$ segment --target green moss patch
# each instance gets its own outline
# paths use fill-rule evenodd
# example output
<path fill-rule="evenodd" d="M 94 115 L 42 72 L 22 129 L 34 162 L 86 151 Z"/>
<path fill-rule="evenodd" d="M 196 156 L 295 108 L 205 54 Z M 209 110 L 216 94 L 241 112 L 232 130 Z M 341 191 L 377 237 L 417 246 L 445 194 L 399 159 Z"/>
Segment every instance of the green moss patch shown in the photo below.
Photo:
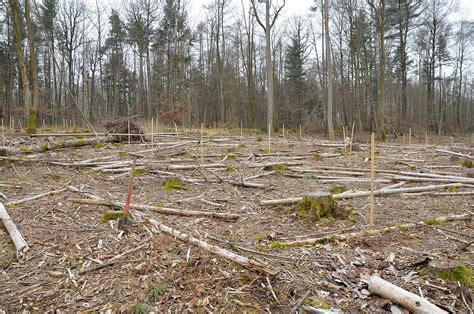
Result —
<path fill-rule="evenodd" d="M 467 168 L 473 168 L 473 163 L 472 161 L 467 159 L 468 158 L 461 158 L 461 166 Z"/>
<path fill-rule="evenodd" d="M 347 190 L 346 187 L 340 186 L 335 186 L 337 187 L 333 187 L 328 191 L 332 194 L 340 194 L 346 191 Z"/>
<path fill-rule="evenodd" d="M 166 287 L 164 285 L 160 285 L 158 286 L 154 286 L 150 287 L 149 291 L 149 295 L 151 300 L 156 302 L 160 300 L 160 299 L 167 291 Z"/>
<path fill-rule="evenodd" d="M 317 178 L 314 174 L 310 173 L 304 173 L 303 175 L 303 179 L 306 180 L 316 180 Z"/>
<path fill-rule="evenodd" d="M 306 305 L 321 309 L 328 310 L 330 309 L 330 307 L 326 302 L 322 300 L 310 299 L 306 299 L 304 303 Z"/>
<path fill-rule="evenodd" d="M 103 213 L 101 217 L 101 221 L 104 223 L 106 223 L 109 221 L 113 220 L 117 220 L 124 217 L 124 211 L 107 211 Z"/>
<path fill-rule="evenodd" d="M 468 267 L 463 264 L 459 264 L 455 269 L 449 270 L 439 272 L 439 278 L 440 278 L 446 281 L 451 281 L 458 282 L 463 285 L 471 289 L 474 289 L 474 271 Z"/>
<path fill-rule="evenodd" d="M 105 144 L 100 142 L 97 142 L 95 146 L 96 148 L 101 149 L 105 147 Z"/>
<path fill-rule="evenodd" d="M 147 174 L 150 172 L 149 169 L 143 168 L 144 169 L 140 168 L 138 169 L 134 169 L 132 175 L 135 177 Z"/>
<path fill-rule="evenodd" d="M 430 217 L 424 220 L 423 221 L 424 224 L 429 225 L 437 225 L 440 223 L 434 218 Z"/>
<path fill-rule="evenodd" d="M 276 165 L 272 166 L 268 166 L 263 168 L 264 171 L 284 171 L 288 170 L 288 167 L 285 165 Z"/>
<path fill-rule="evenodd" d="M 457 188 L 455 186 L 452 186 L 444 188 L 444 191 L 452 193 L 455 192 L 457 192 Z"/>
<path fill-rule="evenodd" d="M 308 159 L 312 161 L 321 161 L 324 159 L 319 155 L 313 155 L 308 158 Z"/>
<path fill-rule="evenodd" d="M 228 173 L 232 173 L 236 172 L 237 169 L 235 169 L 237 168 L 231 165 L 230 165 L 226 167 L 225 172 Z"/>
<path fill-rule="evenodd" d="M 183 187 L 182 188 L 182 184 L 180 180 L 176 178 L 167 178 L 163 183 L 163 189 L 168 192 L 170 192 L 174 190 L 187 190 L 187 188 Z"/>

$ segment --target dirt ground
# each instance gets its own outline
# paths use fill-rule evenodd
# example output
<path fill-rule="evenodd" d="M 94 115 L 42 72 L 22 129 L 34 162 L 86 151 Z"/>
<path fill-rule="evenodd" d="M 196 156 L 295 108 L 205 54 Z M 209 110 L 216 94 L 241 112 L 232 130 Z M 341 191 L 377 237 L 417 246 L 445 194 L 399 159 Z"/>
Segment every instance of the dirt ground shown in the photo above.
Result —
<path fill-rule="evenodd" d="M 19 262 L 8 233 L 0 227 L 0 312 L 93 312 L 102 311 L 144 313 L 153 312 L 251 312 L 288 313 L 309 290 L 305 303 L 314 307 L 338 309 L 344 312 L 390 312 L 391 301 L 368 292 L 367 278 L 375 274 L 402 288 L 414 293 L 451 312 L 468 313 L 473 309 L 473 287 L 442 279 L 428 267 L 428 261 L 450 258 L 474 270 L 474 225 L 471 218 L 438 224 L 430 223 L 420 224 L 413 228 L 398 228 L 391 232 L 367 233 L 342 241 L 334 237 L 328 241 L 310 245 L 286 246 L 284 242 L 347 233 L 425 221 L 448 215 L 473 214 L 474 196 L 458 194 L 473 191 L 473 184 L 411 195 L 406 193 L 375 197 L 375 226 L 368 226 L 369 196 L 337 199 L 338 207 L 350 211 L 348 217 L 315 221 L 299 218 L 293 205 L 263 206 L 260 201 L 302 196 L 318 191 L 370 191 L 370 172 L 360 170 L 370 168 L 368 137 L 360 137 L 361 149 L 349 154 L 342 141 L 329 143 L 321 138 L 306 136 L 301 141 L 297 132 L 273 138 L 269 152 L 266 134 L 247 134 L 242 138 L 237 133 L 206 131 L 202 142 L 199 133 L 183 135 L 162 134 L 154 137 L 154 151 L 150 152 L 151 142 L 118 143 L 53 150 L 41 153 L 0 157 L 0 196 L 8 212 L 31 248 Z M 442 149 L 473 156 L 468 137 L 430 138 L 427 145 L 424 135 L 413 139 L 412 146 L 397 139 L 380 142 L 376 149 L 376 168 L 394 173 L 376 172 L 376 190 L 405 180 L 393 177 L 395 172 L 438 174 L 445 177 L 466 177 L 467 164 L 457 157 L 435 150 Z M 86 192 L 110 201 L 125 203 L 129 178 L 128 162 L 116 167 L 94 169 L 100 166 L 130 160 L 129 151 L 145 156 L 137 161 L 145 169 L 135 172 L 132 203 L 187 210 L 239 214 L 240 218 L 233 222 L 210 218 L 163 215 L 151 210 L 139 211 L 131 209 L 132 218 L 125 232 L 118 229 L 116 221 L 102 222 L 102 216 L 108 207 L 73 203 L 71 198 L 87 199 Z M 260 273 L 159 231 L 149 222 L 151 218 L 179 231 L 211 244 L 262 262 L 279 273 L 273 276 Z M 65 139 L 52 136 L 29 139 L 17 134 L 7 134 L 7 146 L 29 145 Z M 46 192 L 61 189 L 58 193 L 16 205 L 7 203 Z M 406 181 L 404 188 L 450 183 L 426 180 L 426 182 Z M 167 189 L 163 184 L 168 178 L 180 178 L 180 189 Z M 254 187 L 240 186 L 243 181 L 258 184 Z M 74 192 L 68 187 L 73 186 L 82 192 Z M 177 165 L 191 166 L 182 170 Z M 326 166 L 340 169 L 321 169 Z"/>

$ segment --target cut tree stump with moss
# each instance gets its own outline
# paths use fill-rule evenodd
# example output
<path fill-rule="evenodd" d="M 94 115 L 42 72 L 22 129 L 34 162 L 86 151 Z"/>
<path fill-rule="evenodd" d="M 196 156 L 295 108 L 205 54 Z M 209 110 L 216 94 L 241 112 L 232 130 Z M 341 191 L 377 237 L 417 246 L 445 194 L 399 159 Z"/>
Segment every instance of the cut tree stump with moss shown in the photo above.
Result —
<path fill-rule="evenodd" d="M 312 221 L 316 222 L 321 220 L 323 218 L 342 218 L 348 214 L 342 216 L 343 210 L 339 209 L 336 202 L 331 194 L 327 192 L 315 192 L 309 194 L 302 199 L 296 206 L 296 215 L 298 218 Z"/>

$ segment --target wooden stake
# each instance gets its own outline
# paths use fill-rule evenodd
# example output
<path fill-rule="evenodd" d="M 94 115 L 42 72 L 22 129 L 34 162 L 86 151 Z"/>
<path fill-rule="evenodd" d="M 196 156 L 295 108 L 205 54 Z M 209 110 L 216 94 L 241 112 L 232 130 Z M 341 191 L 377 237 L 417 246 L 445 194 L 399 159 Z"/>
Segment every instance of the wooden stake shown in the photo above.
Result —
<path fill-rule="evenodd" d="M 204 137 L 203 132 L 203 123 L 201 123 L 201 137 L 200 144 L 201 160 L 201 164 L 202 166 L 204 162 L 203 161 L 203 150 L 204 146 L 203 137 Z"/>
<path fill-rule="evenodd" d="M 428 132 L 425 132 L 425 145 L 428 145 Z"/>
<path fill-rule="evenodd" d="M 285 124 L 282 125 L 283 133 L 283 138 L 285 141 Z"/>
<path fill-rule="evenodd" d="M 300 135 L 300 141 L 302 141 L 302 127 L 300 123 L 299 127 Z"/>
<path fill-rule="evenodd" d="M 343 141 L 341 142 L 345 143 L 346 137 L 346 130 L 344 125 L 342 129 L 343 133 Z M 345 145 L 344 147 L 344 151 L 346 152 L 346 148 L 347 149 Z"/>
<path fill-rule="evenodd" d="M 2 145 L 5 146 L 6 146 L 5 130 L 4 121 L 3 117 L 2 120 Z"/>
<path fill-rule="evenodd" d="M 374 209 L 375 205 L 374 198 L 375 182 L 374 184 L 375 176 L 375 136 L 374 132 L 372 132 L 371 137 L 371 184 L 370 205 L 370 225 L 374 225 Z"/>
<path fill-rule="evenodd" d="M 351 134 L 350 145 L 349 156 L 351 159 L 352 150 L 352 146 L 353 142 L 354 134 L 355 123 L 353 121 L 352 126 Z"/>
<path fill-rule="evenodd" d="M 243 137 L 243 123 L 241 120 L 240 127 L 240 141 L 242 141 Z"/>
<path fill-rule="evenodd" d="M 151 148 L 153 151 L 154 145 L 154 119 L 152 116 L 151 121 Z"/>
<path fill-rule="evenodd" d="M 127 121 L 128 135 L 128 149 L 130 150 L 131 141 L 130 126 L 130 119 L 129 117 Z"/>
<path fill-rule="evenodd" d="M 45 132 L 45 119 L 42 119 L 42 123 L 43 133 Z"/>
<path fill-rule="evenodd" d="M 176 136 L 178 141 L 179 141 L 179 138 L 177 125 L 178 124 L 174 123 Z"/>
<path fill-rule="evenodd" d="M 272 153 L 271 152 L 271 124 L 268 124 L 268 154 Z"/>
<path fill-rule="evenodd" d="M 23 129 L 21 119 L 20 118 L 18 119 L 20 128 L 20 133 Z"/>
<path fill-rule="evenodd" d="M 413 145 L 412 144 L 412 131 L 410 127 L 409 129 L 409 146 Z"/>

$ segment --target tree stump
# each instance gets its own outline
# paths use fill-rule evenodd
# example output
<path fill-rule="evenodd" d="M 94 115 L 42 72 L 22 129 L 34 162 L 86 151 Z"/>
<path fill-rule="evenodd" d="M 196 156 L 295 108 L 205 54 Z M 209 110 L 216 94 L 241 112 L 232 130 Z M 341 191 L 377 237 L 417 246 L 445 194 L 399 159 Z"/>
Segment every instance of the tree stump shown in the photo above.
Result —
<path fill-rule="evenodd" d="M 305 219 L 312 221 L 318 221 L 324 218 L 337 218 L 338 214 L 337 208 L 337 204 L 331 194 L 327 192 L 315 192 L 309 194 L 302 199 L 296 206 L 296 215 L 298 218 Z"/>

